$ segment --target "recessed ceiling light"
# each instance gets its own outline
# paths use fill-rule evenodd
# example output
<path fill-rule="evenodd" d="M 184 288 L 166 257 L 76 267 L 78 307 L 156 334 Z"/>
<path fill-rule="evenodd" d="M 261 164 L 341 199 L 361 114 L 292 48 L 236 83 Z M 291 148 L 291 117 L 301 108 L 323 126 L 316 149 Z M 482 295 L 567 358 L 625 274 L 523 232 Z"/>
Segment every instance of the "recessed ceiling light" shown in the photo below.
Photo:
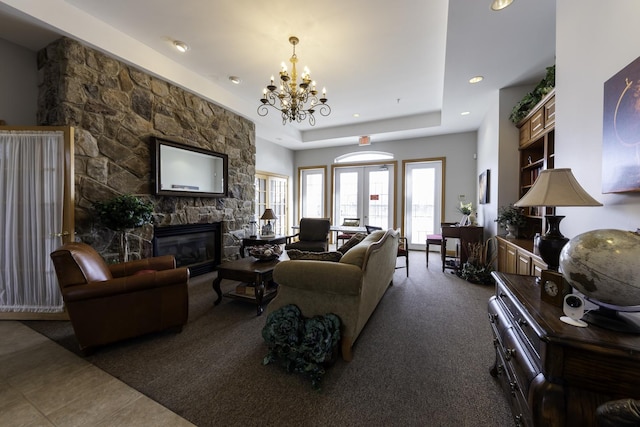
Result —
<path fill-rule="evenodd" d="M 475 76 L 470 79 L 469 78 L 469 83 L 473 84 L 481 82 L 484 78 L 483 76 Z"/>
<path fill-rule="evenodd" d="M 470 114 L 470 112 L 468 111 L 463 112 L 459 113 L 462 115 L 460 116 L 465 116 Z"/>
<path fill-rule="evenodd" d="M 228 77 L 231 82 L 237 85 L 238 84 L 240 84 L 241 80 L 239 77 L 235 76 L 230 76 Z"/>
<path fill-rule="evenodd" d="M 360 114 L 358 113 L 354 113 L 353 116 L 355 118 L 359 118 L 360 116 Z"/>
<path fill-rule="evenodd" d="M 514 0 L 494 0 L 492 3 L 491 8 L 492 10 L 497 11 L 501 10 L 505 8 L 510 5 L 513 1 Z"/>
<path fill-rule="evenodd" d="M 173 42 L 174 47 L 180 52 L 183 53 L 187 52 L 189 50 L 189 46 L 185 43 L 177 40 Z"/>

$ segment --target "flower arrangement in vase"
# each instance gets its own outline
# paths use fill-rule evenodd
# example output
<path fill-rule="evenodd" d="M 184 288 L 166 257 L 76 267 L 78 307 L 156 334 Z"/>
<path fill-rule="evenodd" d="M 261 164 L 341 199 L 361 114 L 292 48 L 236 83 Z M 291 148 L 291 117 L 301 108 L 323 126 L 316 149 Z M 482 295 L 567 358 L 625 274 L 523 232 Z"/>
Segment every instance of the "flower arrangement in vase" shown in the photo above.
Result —
<path fill-rule="evenodd" d="M 474 225 L 475 221 L 475 216 L 473 213 L 473 206 L 471 202 L 465 203 L 461 201 L 460 205 L 457 209 L 463 216 L 459 224 L 461 226 Z"/>

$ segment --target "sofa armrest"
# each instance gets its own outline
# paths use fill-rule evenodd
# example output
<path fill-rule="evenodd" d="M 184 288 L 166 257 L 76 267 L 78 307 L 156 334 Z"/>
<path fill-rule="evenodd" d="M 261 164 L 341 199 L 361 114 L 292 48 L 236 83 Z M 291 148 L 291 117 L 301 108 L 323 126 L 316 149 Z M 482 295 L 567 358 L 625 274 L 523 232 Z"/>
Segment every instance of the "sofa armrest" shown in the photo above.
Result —
<path fill-rule="evenodd" d="M 277 264 L 274 270 L 274 281 L 280 286 L 286 286 L 294 288 L 316 291 L 323 293 L 346 295 L 359 295 L 362 282 L 362 270 L 358 267 L 353 265 L 334 262 L 309 260 L 286 260 Z"/>
<path fill-rule="evenodd" d="M 114 278 L 129 276 L 141 270 L 154 270 L 159 271 L 173 269 L 176 267 L 174 255 L 163 255 L 165 256 L 154 257 L 114 264 L 109 265 L 108 267 L 111 273 Z"/>
<path fill-rule="evenodd" d="M 142 274 L 129 276 L 121 277 L 106 281 L 95 282 L 67 287 L 64 291 L 64 298 L 65 302 L 86 300 L 142 291 L 157 288 L 182 284 L 187 284 L 189 277 L 189 271 L 187 267 L 160 271 L 154 271 Z"/>

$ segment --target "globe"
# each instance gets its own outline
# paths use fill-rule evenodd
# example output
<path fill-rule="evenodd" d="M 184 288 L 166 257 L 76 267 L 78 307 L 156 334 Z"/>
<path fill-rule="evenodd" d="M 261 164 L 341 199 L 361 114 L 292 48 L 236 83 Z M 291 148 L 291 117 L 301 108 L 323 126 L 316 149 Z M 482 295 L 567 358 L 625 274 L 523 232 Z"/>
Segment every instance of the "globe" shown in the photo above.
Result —
<path fill-rule="evenodd" d="M 635 312 L 640 312 L 640 265 L 637 261 L 640 251 L 640 233 L 613 229 L 604 229 L 583 233 L 570 240 L 561 251 L 559 264 L 564 278 L 575 288 L 584 294 L 585 298 L 599 306 L 599 309 L 588 311 L 583 318 L 587 323 L 618 332 L 640 334 L 640 319 Z"/>
<path fill-rule="evenodd" d="M 622 311 L 634 311 L 620 308 L 640 305 L 640 246 L 640 233 L 613 229 L 601 229 L 587 232 L 579 235 L 571 239 L 562 250 L 560 256 L 560 269 L 565 279 L 575 288 L 581 292 L 590 300 L 596 304 L 614 306 Z"/>

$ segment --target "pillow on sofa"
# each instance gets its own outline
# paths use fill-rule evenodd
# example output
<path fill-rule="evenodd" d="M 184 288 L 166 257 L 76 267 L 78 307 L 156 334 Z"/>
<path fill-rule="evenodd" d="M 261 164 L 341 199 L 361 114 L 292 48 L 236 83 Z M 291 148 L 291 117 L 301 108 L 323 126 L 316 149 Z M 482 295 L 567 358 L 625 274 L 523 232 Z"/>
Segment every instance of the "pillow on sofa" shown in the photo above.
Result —
<path fill-rule="evenodd" d="M 359 243 L 366 237 L 366 233 L 357 233 L 354 235 L 346 242 L 339 248 L 338 247 L 337 251 L 344 255 L 348 250 L 355 246 Z"/>
<path fill-rule="evenodd" d="M 342 258 L 343 254 L 339 252 L 317 252 L 303 251 L 295 249 L 287 249 L 287 254 L 291 260 L 312 260 L 325 261 L 338 262 Z"/>
<path fill-rule="evenodd" d="M 366 253 L 370 245 L 377 242 L 385 235 L 386 231 L 384 230 L 377 230 L 368 235 L 365 236 L 361 243 L 345 253 L 339 262 L 354 265 L 358 267 L 362 267 Z"/>

